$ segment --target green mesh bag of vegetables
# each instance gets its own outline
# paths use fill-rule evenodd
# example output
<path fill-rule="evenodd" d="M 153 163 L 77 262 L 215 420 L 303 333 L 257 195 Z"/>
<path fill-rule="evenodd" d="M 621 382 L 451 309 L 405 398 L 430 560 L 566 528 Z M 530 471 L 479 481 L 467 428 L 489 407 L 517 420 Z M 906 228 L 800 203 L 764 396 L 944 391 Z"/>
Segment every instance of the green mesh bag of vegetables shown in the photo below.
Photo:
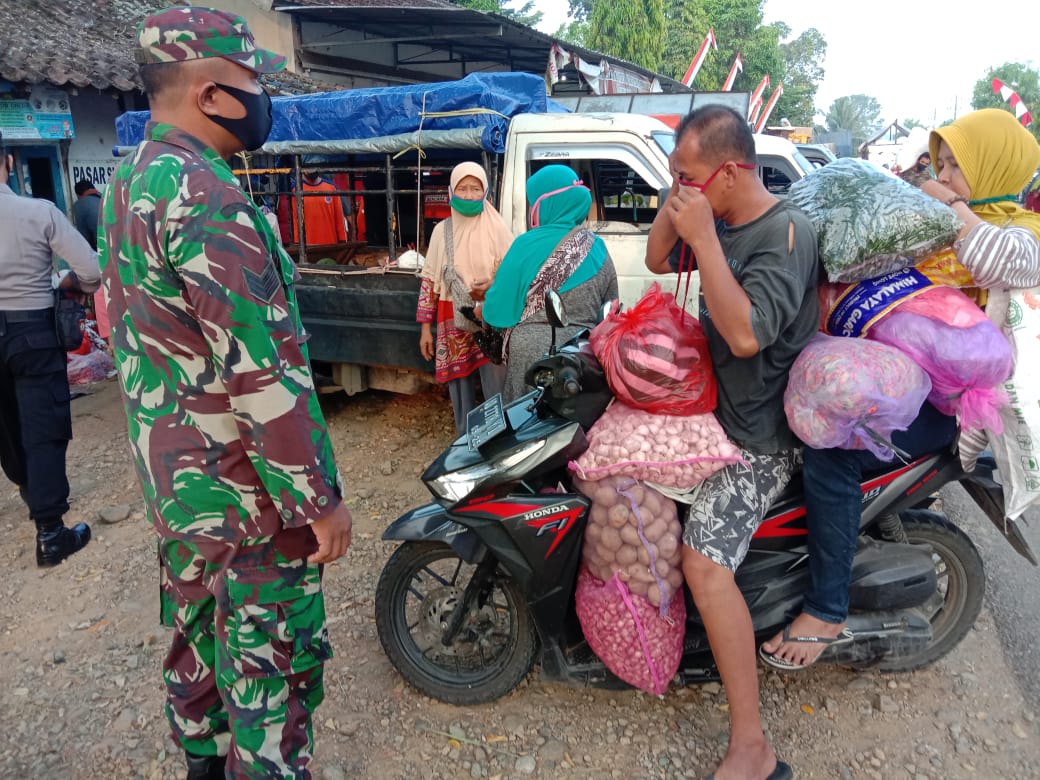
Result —
<path fill-rule="evenodd" d="M 844 157 L 823 167 L 791 185 L 789 198 L 806 213 L 817 230 L 822 261 L 831 282 L 854 282 L 882 275 L 916 263 L 935 250 L 948 246 L 953 242 L 962 224 L 951 209 L 915 187 L 863 160 Z"/>

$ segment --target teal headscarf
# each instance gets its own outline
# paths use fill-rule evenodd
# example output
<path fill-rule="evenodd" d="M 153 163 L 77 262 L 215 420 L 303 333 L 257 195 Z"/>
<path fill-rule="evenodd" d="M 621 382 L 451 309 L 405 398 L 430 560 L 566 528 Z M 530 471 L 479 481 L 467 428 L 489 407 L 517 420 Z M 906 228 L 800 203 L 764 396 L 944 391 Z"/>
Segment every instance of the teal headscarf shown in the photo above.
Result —
<path fill-rule="evenodd" d="M 526 187 L 527 200 L 531 205 L 531 229 L 515 239 L 503 260 L 486 295 L 482 316 L 488 324 L 502 329 L 518 324 L 524 311 L 529 288 L 544 263 L 567 234 L 586 220 L 592 203 L 591 193 L 573 169 L 564 165 L 550 165 L 538 171 L 528 179 Z M 597 236 L 591 249 L 579 266 L 557 291 L 563 293 L 591 279 L 601 268 L 608 255 L 606 245 Z"/>

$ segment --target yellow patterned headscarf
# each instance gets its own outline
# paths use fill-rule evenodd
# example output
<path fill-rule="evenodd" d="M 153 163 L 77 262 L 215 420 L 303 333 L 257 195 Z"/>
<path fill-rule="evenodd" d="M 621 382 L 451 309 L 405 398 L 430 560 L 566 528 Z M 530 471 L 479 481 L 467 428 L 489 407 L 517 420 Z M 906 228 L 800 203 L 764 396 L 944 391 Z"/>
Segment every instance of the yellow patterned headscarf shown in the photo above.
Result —
<path fill-rule="evenodd" d="M 970 208 L 984 221 L 1001 226 L 1013 225 L 1028 228 L 1040 239 L 1040 214 L 1023 209 L 1017 202 L 1018 195 L 1034 176 L 1040 163 L 1040 145 L 1012 114 L 1000 109 L 982 109 L 963 116 L 952 123 L 931 133 L 929 145 L 932 161 L 938 160 L 940 140 L 946 141 L 971 190 Z"/>

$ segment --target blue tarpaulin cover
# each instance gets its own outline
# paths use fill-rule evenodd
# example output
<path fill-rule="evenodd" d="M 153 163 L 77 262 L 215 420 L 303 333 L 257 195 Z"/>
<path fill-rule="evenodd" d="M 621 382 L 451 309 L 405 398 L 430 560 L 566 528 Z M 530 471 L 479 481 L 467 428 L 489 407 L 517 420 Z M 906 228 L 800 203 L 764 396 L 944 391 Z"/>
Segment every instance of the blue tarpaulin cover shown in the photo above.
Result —
<path fill-rule="evenodd" d="M 379 141 L 375 146 L 359 146 L 356 151 L 390 151 L 404 140 L 424 146 L 438 138 L 440 143 L 430 145 L 462 144 L 497 153 L 503 152 L 510 117 L 523 113 L 541 113 L 549 110 L 544 79 L 533 73 L 499 73 L 471 74 L 461 80 L 394 87 L 337 91 L 273 99 L 273 128 L 263 151 L 290 151 L 301 142 L 310 142 Z M 133 146 L 141 141 L 150 112 L 127 112 L 116 119 L 116 127 L 120 145 Z"/>

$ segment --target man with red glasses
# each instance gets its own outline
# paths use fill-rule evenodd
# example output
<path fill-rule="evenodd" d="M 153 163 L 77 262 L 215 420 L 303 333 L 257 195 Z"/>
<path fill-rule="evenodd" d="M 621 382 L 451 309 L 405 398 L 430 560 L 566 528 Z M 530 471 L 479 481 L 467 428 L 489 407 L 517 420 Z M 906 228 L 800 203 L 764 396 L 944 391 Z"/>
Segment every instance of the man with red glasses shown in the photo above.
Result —
<path fill-rule="evenodd" d="M 755 641 L 749 610 L 733 576 L 768 508 L 790 480 L 800 461 L 800 444 L 787 425 L 782 402 L 791 364 L 819 326 L 816 287 L 818 272 L 817 234 L 800 209 L 768 193 L 757 172 L 754 138 L 744 118 L 727 107 L 712 105 L 694 111 L 680 124 L 670 162 L 675 182 L 649 233 L 646 267 L 657 273 L 696 268 L 700 276 L 699 318 L 707 336 L 718 384 L 717 417 L 730 438 L 741 447 L 745 464 L 730 465 L 704 482 L 692 499 L 683 532 L 683 571 L 704 624 L 728 698 L 731 723 L 729 750 L 713 776 L 718 780 L 783 780 L 792 776 L 790 766 L 778 760 L 763 733 L 759 705 Z"/>

